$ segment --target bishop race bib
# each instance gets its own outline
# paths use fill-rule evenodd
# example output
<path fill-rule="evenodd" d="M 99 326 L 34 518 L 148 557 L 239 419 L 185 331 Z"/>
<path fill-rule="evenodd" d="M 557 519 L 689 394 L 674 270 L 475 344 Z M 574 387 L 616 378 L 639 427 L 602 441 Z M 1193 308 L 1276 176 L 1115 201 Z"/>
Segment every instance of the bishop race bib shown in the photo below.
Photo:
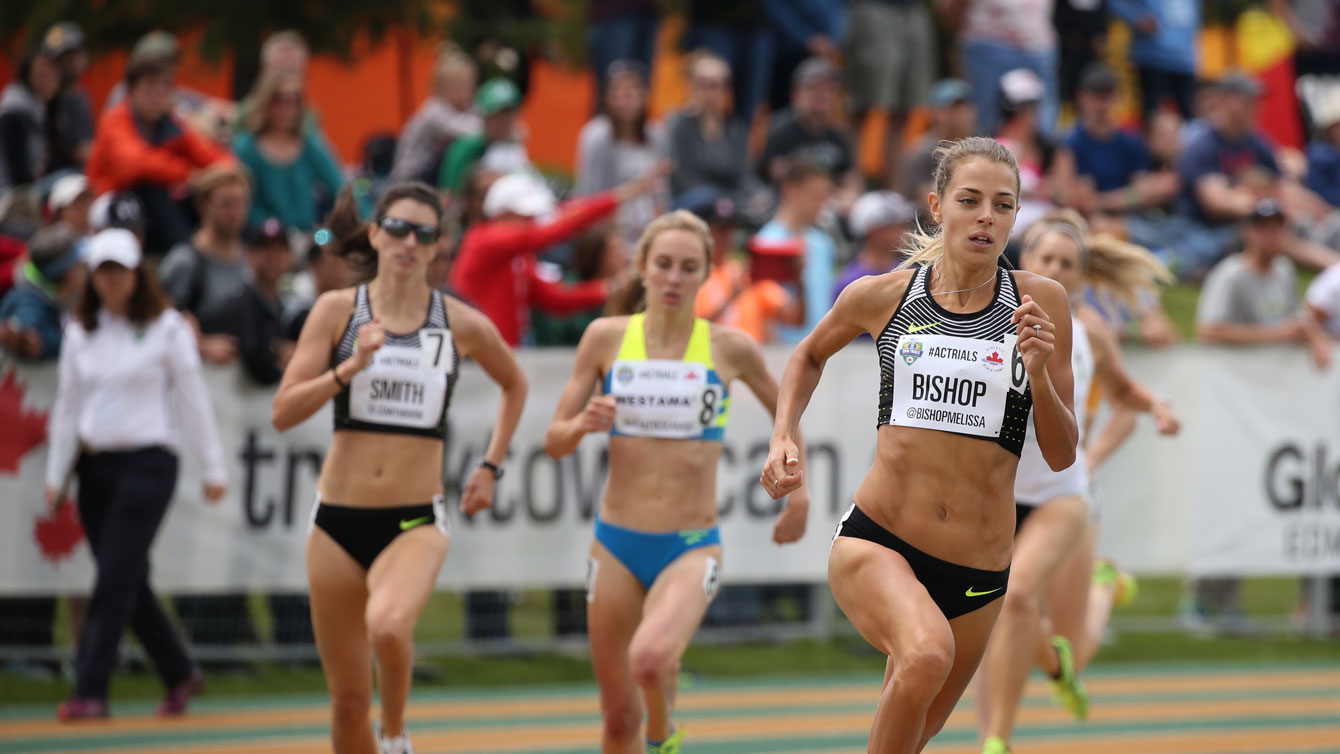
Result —
<path fill-rule="evenodd" d="M 616 416 L 613 429 L 616 435 L 678 439 L 701 439 L 706 430 L 716 426 L 718 416 L 724 409 L 725 387 L 711 378 L 711 370 L 701 363 L 665 360 L 638 360 L 634 361 L 616 361 L 612 366 L 608 394 L 616 400 Z"/>
<path fill-rule="evenodd" d="M 447 342 L 445 357 L 438 343 L 420 333 L 420 340 L 426 341 L 419 346 L 395 345 L 387 344 L 376 351 L 369 366 L 357 374 L 351 382 L 349 408 L 350 417 L 357 421 L 419 429 L 431 429 L 437 426 L 443 412 L 448 375 L 455 365 Z"/>
<path fill-rule="evenodd" d="M 900 339 L 894 369 L 894 392 L 890 423 L 894 425 L 932 429 L 992 438 L 999 437 L 1006 409 L 1007 392 L 1012 389 L 1023 393 L 1027 385 L 1027 377 L 1010 336 L 1005 344 L 993 341 L 926 334 L 909 334 Z"/>

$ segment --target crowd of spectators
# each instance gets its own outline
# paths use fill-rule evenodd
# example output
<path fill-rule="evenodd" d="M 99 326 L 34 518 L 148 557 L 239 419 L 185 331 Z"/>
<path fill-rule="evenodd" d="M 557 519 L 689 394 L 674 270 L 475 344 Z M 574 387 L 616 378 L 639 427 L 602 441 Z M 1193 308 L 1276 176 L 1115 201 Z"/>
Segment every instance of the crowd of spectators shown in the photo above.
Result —
<path fill-rule="evenodd" d="M 316 294 L 353 283 L 357 274 L 322 248 L 331 236 L 321 221 L 345 191 L 367 208 L 387 178 L 435 185 L 451 208 L 430 274 L 432 284 L 484 310 L 512 346 L 572 346 L 628 270 L 629 248 L 649 221 L 670 208 L 689 208 L 709 223 L 718 252 L 695 306 L 700 316 L 742 328 L 763 343 L 794 343 L 810 330 L 851 280 L 894 268 L 902 235 L 929 218 L 926 202 L 939 141 L 987 133 L 1009 146 L 1019 159 L 1023 182 L 1018 233 L 1055 206 L 1074 208 L 1099 228 L 1151 248 L 1185 281 L 1206 281 L 1198 336 L 1219 343 L 1298 341 L 1324 363 L 1340 322 L 1340 29 L 1340 4 L 1272 1 L 1269 8 L 1300 35 L 1298 91 L 1310 140 L 1304 150 L 1280 148 L 1257 125 L 1263 83 L 1238 70 L 1197 79 L 1200 4 L 1194 0 L 692 0 L 684 6 L 685 101 L 667 113 L 652 113 L 649 94 L 662 18 L 656 0 L 594 0 L 589 5 L 590 56 L 597 86 L 596 113 L 580 131 L 572 180 L 541 173 L 527 154 L 522 89 L 508 77 L 488 76 L 471 52 L 446 44 L 437 59 L 428 96 L 395 140 L 378 139 L 361 166 L 343 163 L 327 139 L 306 85 L 308 49 L 299 33 L 283 31 L 264 41 L 255 88 L 238 103 L 207 97 L 177 81 L 181 52 L 173 35 L 155 30 L 136 44 L 100 115 L 79 80 L 90 62 L 83 30 L 69 22 L 56 24 L 23 56 L 0 98 L 0 345 L 20 359 L 51 360 L 86 273 L 82 257 L 91 233 L 121 227 L 136 234 L 165 291 L 193 329 L 201 359 L 216 366 L 236 363 L 257 387 L 276 383 Z M 858 137 L 877 114 L 887 129 L 877 169 L 862 171 Z M 1122 313 L 1151 344 L 1168 341 L 1157 300 L 1144 311 Z M 1130 28 L 1128 71 L 1108 54 L 1108 27 L 1116 20 Z M 1325 270 L 1304 301 L 1292 297 L 1295 266 Z"/>

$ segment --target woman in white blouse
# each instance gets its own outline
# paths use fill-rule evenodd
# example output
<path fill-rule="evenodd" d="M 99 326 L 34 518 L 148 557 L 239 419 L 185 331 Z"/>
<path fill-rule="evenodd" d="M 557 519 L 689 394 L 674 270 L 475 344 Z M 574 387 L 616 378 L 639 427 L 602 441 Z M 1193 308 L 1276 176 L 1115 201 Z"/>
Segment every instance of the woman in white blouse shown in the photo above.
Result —
<path fill-rule="evenodd" d="M 53 508 L 61 503 L 72 473 L 79 478 L 78 508 L 97 568 L 95 586 L 77 648 L 75 694 L 56 709 L 62 721 L 106 717 L 109 679 L 126 626 L 134 632 L 169 691 L 158 712 L 164 716 L 180 715 L 204 681 L 148 584 L 149 550 L 173 494 L 178 471 L 177 437 L 189 445 L 203 468 L 204 498 L 215 502 L 224 495 L 226 478 L 222 452 L 193 334 L 156 284 L 155 277 L 141 266 L 141 248 L 133 233 L 109 228 L 91 238 L 86 261 L 92 272 L 73 321 L 67 326 L 60 356 L 58 393 L 48 432 L 50 445 L 46 475 L 46 503 Z"/>

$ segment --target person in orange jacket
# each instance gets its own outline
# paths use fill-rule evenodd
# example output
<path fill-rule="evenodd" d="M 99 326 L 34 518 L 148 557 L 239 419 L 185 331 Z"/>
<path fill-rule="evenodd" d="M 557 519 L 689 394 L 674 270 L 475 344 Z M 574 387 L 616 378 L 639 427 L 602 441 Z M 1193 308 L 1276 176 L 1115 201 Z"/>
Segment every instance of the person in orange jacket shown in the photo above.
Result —
<path fill-rule="evenodd" d="M 188 180 L 197 170 L 233 159 L 227 151 L 191 129 L 172 113 L 173 69 L 166 61 L 150 58 L 131 61 L 126 71 L 127 99 L 104 112 L 98 125 L 87 167 L 89 181 L 98 193 L 110 191 L 133 191 L 147 208 L 146 251 L 162 252 L 188 237 L 191 229 L 184 205 Z"/>

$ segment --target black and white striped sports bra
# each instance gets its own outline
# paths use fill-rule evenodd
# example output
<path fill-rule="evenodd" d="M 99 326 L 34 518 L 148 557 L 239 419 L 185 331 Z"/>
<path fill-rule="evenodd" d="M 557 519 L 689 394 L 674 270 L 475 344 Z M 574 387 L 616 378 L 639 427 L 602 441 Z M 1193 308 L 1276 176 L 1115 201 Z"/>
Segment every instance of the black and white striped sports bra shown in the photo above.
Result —
<path fill-rule="evenodd" d="M 458 375 L 458 355 L 450 329 L 442 294 L 433 290 L 426 319 L 421 328 L 406 334 L 387 333 L 384 345 L 376 351 L 369 365 L 352 379 L 348 388 L 342 389 L 335 397 L 334 430 L 355 430 L 406 434 L 442 438 L 446 430 L 446 414 Z M 354 312 L 332 357 L 332 368 L 355 354 L 358 330 L 373 319 L 367 285 L 356 288 Z"/>
<path fill-rule="evenodd" d="M 1026 370 L 1016 347 L 1016 328 L 1010 320 L 1021 300 L 1012 273 L 999 267 L 994 296 L 986 309 L 970 313 L 948 312 L 929 294 L 930 265 L 917 269 L 897 309 L 876 341 L 881 371 L 878 424 L 932 429 L 991 440 L 1018 456 L 1025 440 L 1032 401 Z"/>

